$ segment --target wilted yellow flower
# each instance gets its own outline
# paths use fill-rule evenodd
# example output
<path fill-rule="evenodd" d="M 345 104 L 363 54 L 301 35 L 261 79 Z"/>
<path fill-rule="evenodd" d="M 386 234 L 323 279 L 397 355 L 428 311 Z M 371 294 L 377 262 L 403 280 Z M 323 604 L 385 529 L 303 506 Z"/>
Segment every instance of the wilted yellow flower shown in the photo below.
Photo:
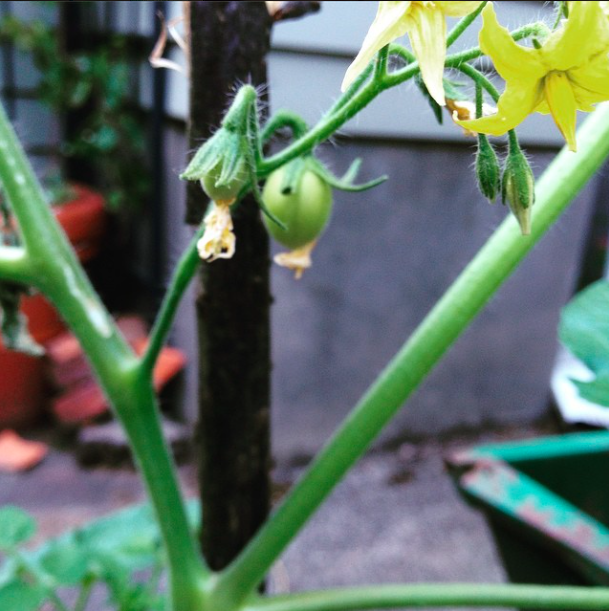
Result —
<path fill-rule="evenodd" d="M 306 269 L 310 268 L 312 264 L 311 257 L 311 253 L 316 244 L 316 240 L 315 240 L 299 248 L 294 249 L 291 251 L 277 254 L 274 258 L 275 263 L 281 266 L 295 271 L 295 278 L 300 279 Z"/>
<path fill-rule="evenodd" d="M 235 244 L 236 240 L 233 230 L 233 224 L 230 212 L 230 206 L 235 200 L 223 200 L 213 202 L 212 207 L 205 218 L 206 227 L 202 238 L 198 241 L 197 246 L 199 256 L 203 259 L 211 262 L 219 258 L 231 258 L 235 251 Z"/>
<path fill-rule="evenodd" d="M 456 122 L 470 120 L 476 117 L 476 104 L 467 100 L 454 100 L 446 97 L 446 109 L 450 112 L 452 120 Z M 482 116 L 488 116 L 496 113 L 497 109 L 489 104 L 484 103 L 482 106 Z M 464 135 L 469 136 L 475 136 L 476 134 L 470 130 L 464 128 Z"/>
<path fill-rule="evenodd" d="M 494 116 L 458 123 L 467 129 L 485 134 L 502 135 L 519 124 L 532 112 L 550 113 L 572 151 L 576 150 L 576 110 L 589 112 L 594 110 L 594 104 L 609 99 L 609 23 L 599 2 L 582 1 L 573 3 L 569 12 L 569 18 L 537 48 L 526 48 L 517 44 L 506 29 L 499 25 L 493 7 L 489 4 L 483 11 L 484 23 L 480 33 L 480 44 L 482 51 L 491 57 L 498 72 L 506 82 L 506 88 L 498 103 L 498 111 Z"/>
<path fill-rule="evenodd" d="M 361 50 L 347 71 L 342 86 L 343 92 L 365 68 L 379 50 L 391 42 L 408 33 L 413 50 L 419 63 L 423 80 L 430 94 L 438 104 L 444 105 L 443 73 L 446 54 L 446 23 L 445 16 L 465 16 L 480 6 L 480 1 L 380 1 L 375 19 L 366 36 Z"/>

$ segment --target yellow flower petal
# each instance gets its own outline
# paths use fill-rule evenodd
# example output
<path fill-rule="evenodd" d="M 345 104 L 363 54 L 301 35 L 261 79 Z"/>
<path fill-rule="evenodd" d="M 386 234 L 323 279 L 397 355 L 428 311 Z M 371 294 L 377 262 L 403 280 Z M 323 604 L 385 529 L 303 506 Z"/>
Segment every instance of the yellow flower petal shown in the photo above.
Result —
<path fill-rule="evenodd" d="M 566 71 L 586 63 L 590 57 L 607 50 L 609 46 L 609 23 L 599 3 L 591 1 L 578 1 L 571 5 L 568 19 L 563 22 L 564 26 L 555 31 L 544 44 L 540 52 L 548 70 L 559 70 Z"/>
<path fill-rule="evenodd" d="M 576 121 L 576 101 L 572 86 L 567 76 L 564 72 L 552 72 L 545 77 L 544 83 L 545 97 L 555 122 L 565 139 L 571 151 L 576 151 L 576 139 L 575 135 Z"/>
<path fill-rule="evenodd" d="M 464 16 L 473 12 L 482 4 L 482 1 L 436 1 L 434 4 L 442 10 L 446 14 L 444 15 L 455 17 Z"/>
<path fill-rule="evenodd" d="M 491 116 L 469 121 L 455 121 L 461 126 L 466 129 L 480 133 L 498 136 L 504 134 L 515 127 L 537 108 L 543 100 L 543 90 L 542 83 L 540 80 L 535 86 L 527 88 L 512 86 L 509 82 L 505 91 L 498 101 L 498 112 Z"/>
<path fill-rule="evenodd" d="M 340 90 L 345 91 L 370 62 L 378 51 L 391 42 L 404 35 L 408 28 L 407 22 L 404 18 L 410 10 L 412 2 L 406 1 L 380 1 L 377 14 L 365 38 L 359 53 L 348 69 Z"/>
<path fill-rule="evenodd" d="M 494 66 L 501 77 L 507 81 L 515 80 L 522 81 L 531 80 L 535 81 L 541 78 L 547 71 L 541 63 L 535 49 L 530 49 L 519 46 L 512 38 L 508 30 L 499 24 L 492 4 L 489 3 L 482 12 L 483 20 L 483 26 L 480 31 L 479 40 L 482 51 L 493 59 Z"/>
<path fill-rule="evenodd" d="M 593 110 L 593 104 L 609 99 L 609 60 L 604 52 L 594 58 L 591 62 L 580 68 L 576 68 L 569 71 L 569 77 L 574 87 L 574 91 L 577 102 L 577 106 L 579 110 L 589 111 Z"/>
<path fill-rule="evenodd" d="M 446 47 L 444 43 L 446 36 L 446 22 L 443 12 L 436 8 L 425 8 L 420 5 L 413 5 L 410 14 L 410 25 L 408 31 L 409 36 L 414 53 L 419 63 L 423 80 L 432 98 L 441 106 L 445 105 L 443 82 L 444 65 L 446 54 Z"/>

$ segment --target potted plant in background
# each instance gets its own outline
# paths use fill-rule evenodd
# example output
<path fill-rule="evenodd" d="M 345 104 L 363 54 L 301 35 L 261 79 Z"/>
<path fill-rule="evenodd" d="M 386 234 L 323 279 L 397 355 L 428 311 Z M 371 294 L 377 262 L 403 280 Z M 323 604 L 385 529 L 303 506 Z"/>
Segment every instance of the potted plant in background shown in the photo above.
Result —
<path fill-rule="evenodd" d="M 81 32 L 72 28 L 70 8 L 50 1 L 35 10 L 43 11 L 41 19 L 22 18 L 6 13 L 0 22 L 0 42 L 29 57 L 38 71 L 36 87 L 28 93 L 59 116 L 62 140 L 51 153 L 51 170 L 45 169 L 48 198 L 56 217 L 83 263 L 89 262 L 98 254 L 108 221 L 107 211 L 113 212 L 112 224 L 125 228 L 130 211 L 137 209 L 149 189 L 145 151 L 144 123 L 141 111 L 129 97 L 129 68 L 125 37 L 115 34 L 109 37 L 87 33 L 85 41 Z M 42 360 L 37 356 L 11 352 L 0 344 L 0 365 L 4 373 L 0 382 L 0 428 L 28 426 L 37 419 L 43 406 L 45 387 Z M 29 331 L 34 341 L 42 345 L 66 328 L 53 307 L 39 294 L 23 296 L 21 312 L 27 317 Z M 9 93 L 18 99 L 20 92 L 14 87 Z M 11 88 L 5 77 L 5 94 Z M 114 231 L 113 235 L 124 235 L 125 231 Z"/>

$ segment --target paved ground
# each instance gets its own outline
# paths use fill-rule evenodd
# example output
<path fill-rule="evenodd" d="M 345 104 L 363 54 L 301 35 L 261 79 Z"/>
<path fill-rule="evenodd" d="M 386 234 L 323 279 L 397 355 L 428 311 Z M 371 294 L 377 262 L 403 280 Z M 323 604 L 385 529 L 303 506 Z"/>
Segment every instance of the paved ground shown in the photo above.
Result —
<path fill-rule="evenodd" d="M 441 457 L 446 451 L 481 441 L 536 435 L 540 429 L 506 431 L 477 437 L 458 438 L 439 443 L 404 444 L 391 451 L 380 451 L 367 456 L 335 491 L 325 506 L 305 528 L 274 571 L 271 587 L 274 591 L 292 591 L 340 585 L 390 582 L 453 581 L 501 582 L 504 578 L 484 522 L 480 516 L 461 502 L 444 470 Z M 55 449 L 39 468 L 27 474 L 0 477 L 0 505 L 7 503 L 18 504 L 35 514 L 40 524 L 39 539 L 51 536 L 113 510 L 143 499 L 143 492 L 136 475 L 129 469 L 104 469 L 82 470 L 68 451 Z M 303 467 L 282 465 L 275 471 L 275 479 L 281 487 L 296 478 Z M 195 494 L 193 471 L 188 467 L 181 470 L 184 486 L 188 494 Z"/>

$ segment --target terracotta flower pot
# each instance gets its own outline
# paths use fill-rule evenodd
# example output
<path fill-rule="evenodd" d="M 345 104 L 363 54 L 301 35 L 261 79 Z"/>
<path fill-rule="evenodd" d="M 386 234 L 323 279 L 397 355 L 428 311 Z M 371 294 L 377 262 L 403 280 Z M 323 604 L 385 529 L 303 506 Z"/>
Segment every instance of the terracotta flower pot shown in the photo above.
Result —
<path fill-rule="evenodd" d="M 31 425 L 38 419 L 44 406 L 45 385 L 42 359 L 7 350 L 0 342 L 0 428 L 19 428 Z M 90 260 L 99 250 L 105 227 L 106 214 L 104 208 L 104 201 L 101 195 L 81 185 L 73 185 L 74 199 L 53 208 L 55 215 L 75 249 L 82 263 Z M 65 329 L 63 322 L 53 306 L 39 293 L 23 299 L 22 310 L 28 319 L 28 327 L 31 334 L 37 342 L 44 343 Z"/>

